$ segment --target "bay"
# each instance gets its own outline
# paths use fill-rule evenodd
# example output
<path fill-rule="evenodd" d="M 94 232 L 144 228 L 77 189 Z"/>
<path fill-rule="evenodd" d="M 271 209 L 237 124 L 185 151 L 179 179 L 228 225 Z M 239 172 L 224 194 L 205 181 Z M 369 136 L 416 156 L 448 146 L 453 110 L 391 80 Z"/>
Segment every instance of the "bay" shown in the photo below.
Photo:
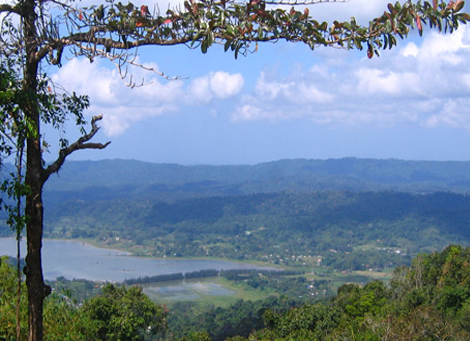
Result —
<path fill-rule="evenodd" d="M 43 240 L 43 269 L 45 279 L 53 280 L 61 276 L 67 279 L 84 279 L 98 281 L 120 282 L 126 279 L 167 274 L 191 272 L 208 269 L 224 270 L 231 269 L 268 269 L 254 265 L 228 261 L 197 259 L 171 259 L 135 257 L 126 252 L 95 247 L 79 241 L 59 240 Z M 0 255 L 16 256 L 16 240 L 12 238 L 0 238 Z M 26 252 L 26 246 L 23 240 L 21 249 L 23 258 Z"/>

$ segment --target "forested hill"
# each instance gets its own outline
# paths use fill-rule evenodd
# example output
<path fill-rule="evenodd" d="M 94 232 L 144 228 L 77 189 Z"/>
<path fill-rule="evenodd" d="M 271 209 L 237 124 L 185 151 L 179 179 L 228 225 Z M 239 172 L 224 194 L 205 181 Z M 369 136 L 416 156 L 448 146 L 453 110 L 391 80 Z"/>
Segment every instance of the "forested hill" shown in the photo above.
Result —
<path fill-rule="evenodd" d="M 52 177 L 45 187 L 45 238 L 88 238 L 117 247 L 131 249 L 134 253 L 148 256 L 221 257 L 236 259 L 253 259 L 289 265 L 324 264 L 336 269 L 358 269 L 383 268 L 408 263 L 411 256 L 421 252 L 439 250 L 450 243 L 470 244 L 470 162 L 421 162 L 346 158 L 335 160 L 285 160 L 250 166 L 184 166 L 119 160 L 68 162 L 57 176 Z M 11 230 L 0 225 L 0 236 L 11 236 Z"/>
<path fill-rule="evenodd" d="M 385 160 L 345 158 L 343 159 L 315 160 L 300 159 L 279 161 L 252 165 L 230 166 L 210 166 L 206 165 L 186 166 L 171 164 L 155 164 L 129 160 L 79 161 L 67 162 L 57 177 L 53 176 L 46 185 L 46 191 L 80 191 L 91 188 L 87 196 L 94 194 L 111 195 L 120 195 L 125 192 L 127 196 L 134 195 L 138 196 L 147 195 L 151 192 L 160 195 L 174 197 L 176 193 L 190 197 L 191 193 L 198 196 L 205 195 L 235 195 L 252 193 L 285 191 L 294 192 L 306 192 L 314 190 L 381 191 L 388 190 L 421 193 L 425 192 L 448 191 L 466 193 L 470 191 L 470 162 L 449 162 L 407 161 L 392 159 Z"/>
<path fill-rule="evenodd" d="M 139 200 L 123 198 L 106 200 L 88 201 L 71 197 L 48 207 L 46 214 L 46 238 L 92 238 L 114 246 L 133 246 L 133 251 L 152 256 L 206 256 L 248 260 L 254 259 L 297 266 L 306 262 L 316 263 L 319 255 L 323 258 L 322 264 L 341 269 L 363 270 L 369 267 L 378 268 L 407 264 L 411 256 L 420 252 L 440 250 L 449 243 L 470 244 L 470 195 L 438 192 L 424 195 L 420 194 L 389 192 L 357 192 L 318 191 L 310 193 L 267 193 L 233 196 L 219 196 L 178 200 L 174 202 L 166 202 L 159 200 Z"/>

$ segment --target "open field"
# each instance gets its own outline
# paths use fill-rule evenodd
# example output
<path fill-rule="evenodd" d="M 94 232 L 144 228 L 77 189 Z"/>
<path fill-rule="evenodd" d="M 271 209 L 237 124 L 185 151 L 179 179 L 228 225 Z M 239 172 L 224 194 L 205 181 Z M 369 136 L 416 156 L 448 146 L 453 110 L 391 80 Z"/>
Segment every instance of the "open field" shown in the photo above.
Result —
<path fill-rule="evenodd" d="M 221 277 L 211 277 L 209 278 L 193 279 L 182 281 L 175 281 L 159 283 L 142 284 L 144 291 L 153 301 L 170 305 L 178 301 L 194 301 L 203 304 L 211 304 L 223 307 L 228 306 L 236 301 L 240 299 L 249 300 L 258 300 L 263 299 L 271 295 L 277 295 L 273 292 L 263 291 L 254 289 L 242 284 L 238 284 L 227 280 Z"/>
<path fill-rule="evenodd" d="M 228 280 L 222 277 L 211 277 L 207 278 L 193 279 L 182 281 L 176 281 L 156 283 L 143 284 L 144 291 L 153 301 L 170 305 L 178 301 L 189 301 L 196 302 L 200 304 L 211 304 L 215 306 L 226 307 L 240 299 L 254 301 L 281 294 L 269 289 L 267 290 L 255 289 L 242 283 L 236 283 Z M 335 291 L 342 285 L 348 283 L 355 283 L 364 284 L 375 279 L 388 281 L 392 275 L 391 271 L 378 272 L 370 271 L 355 271 L 346 273 L 336 272 L 332 272 L 330 276 L 326 277 L 320 277 L 314 274 L 306 274 L 300 277 L 304 277 L 309 281 L 316 280 L 329 280 Z"/>

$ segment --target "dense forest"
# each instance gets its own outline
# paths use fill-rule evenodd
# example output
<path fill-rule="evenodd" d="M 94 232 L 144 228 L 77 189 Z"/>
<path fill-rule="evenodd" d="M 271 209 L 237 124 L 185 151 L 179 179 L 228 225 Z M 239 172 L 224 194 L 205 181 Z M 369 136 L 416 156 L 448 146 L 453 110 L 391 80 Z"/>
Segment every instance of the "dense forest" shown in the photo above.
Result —
<path fill-rule="evenodd" d="M 235 195 L 265 192 L 309 192 L 314 190 L 381 191 L 387 190 L 419 193 L 441 191 L 448 191 L 465 193 L 470 191 L 470 162 L 449 161 L 445 162 L 427 161 L 409 161 L 393 159 L 380 160 L 374 159 L 345 158 L 341 159 L 316 160 L 300 159 L 276 161 L 254 165 L 224 166 L 215 166 L 203 165 L 187 166 L 172 164 L 157 164 L 128 160 L 76 161 L 67 162 L 58 175 L 50 179 L 46 186 L 46 192 L 74 192 L 82 195 L 83 199 L 98 196 L 117 196 L 123 193 L 130 197 L 151 196 L 155 194 L 164 199 L 213 195 Z"/>
<path fill-rule="evenodd" d="M 192 341 L 229 340 L 233 341 L 254 340 L 266 341 L 279 340 L 440 340 L 470 340 L 470 248 L 451 244 L 441 252 L 417 255 L 409 265 L 396 268 L 388 285 L 381 281 L 374 281 L 362 286 L 355 284 L 345 284 L 338 289 L 337 294 L 328 300 L 296 306 L 278 296 L 262 301 L 240 301 L 227 308 L 211 308 L 200 314 L 194 313 L 195 304 L 182 302 L 171 308 L 153 303 L 143 294 L 141 286 L 102 285 L 100 294 L 88 299 L 82 304 L 76 304 L 65 295 L 57 291 L 47 300 L 45 309 L 46 323 L 46 340 L 167 340 Z M 0 289 L 2 293 L 0 308 L 0 329 L 4 340 L 15 340 L 15 311 L 14 304 L 16 292 L 16 272 L 3 258 L 0 268 Z M 21 310 L 22 324 L 26 325 L 26 311 Z"/>
<path fill-rule="evenodd" d="M 138 256 L 165 257 L 214 257 L 250 261 L 255 260 L 291 269 L 282 273 L 244 270 L 240 272 L 207 270 L 136 278 L 121 284 L 107 284 L 61 278 L 49 283 L 55 289 L 46 306 L 47 340 L 123 340 L 212 341 L 233 340 L 469 340 L 470 334 L 470 248 L 470 162 L 416 162 L 396 160 L 365 160 L 348 158 L 337 160 L 287 160 L 251 166 L 194 166 L 160 165 L 131 161 L 70 162 L 45 188 L 46 217 L 45 237 L 89 240 L 100 245 L 127 250 Z M 223 279 L 234 285 L 256 291 L 258 299 L 239 299 L 227 305 L 202 304 L 194 301 L 182 300 L 166 305 L 151 300 L 145 285 L 165 281 L 180 281 L 206 277 Z M 14 314 L 15 272 L 4 258 L 0 270 L 0 331 L 7 333 L 0 340 L 14 340 Z M 368 273 L 385 274 L 386 281 L 369 281 Z M 0 223 L 0 236 L 12 236 L 12 232 Z M 343 273 L 344 280 L 332 283 L 330 278 Z M 23 323 L 26 327 L 26 311 L 21 311 Z M 6 165 L 2 174 L 8 174 Z"/>
<path fill-rule="evenodd" d="M 45 189 L 46 217 L 45 238 L 79 238 L 92 240 L 100 244 L 129 250 L 138 255 L 161 257 L 219 257 L 242 260 L 258 260 L 283 265 L 308 267 L 319 263 L 340 270 L 382 269 L 409 263 L 411 258 L 420 252 L 429 252 L 440 250 L 450 243 L 469 244 L 470 231 L 467 227 L 470 219 L 470 162 L 428 162 L 345 158 L 336 160 L 285 160 L 250 166 L 187 166 L 156 164 L 122 160 L 69 162 Z M 12 232 L 4 226 L 0 228 L 0 236 L 11 236 Z"/>
<path fill-rule="evenodd" d="M 317 191 L 308 193 L 292 193 L 282 192 L 232 196 L 216 196 L 178 200 L 170 202 L 149 200 L 140 201 L 131 199 L 84 201 L 72 197 L 68 200 L 57 203 L 48 210 L 46 238 L 89 238 L 108 245 L 127 248 L 131 246 L 134 253 L 151 256 L 190 257 L 219 257 L 243 260 L 258 260 L 282 265 L 307 266 L 320 262 L 338 269 L 361 270 L 371 268 L 382 268 L 409 263 L 411 257 L 419 252 L 440 250 L 449 243 L 469 243 L 470 231 L 467 227 L 470 221 L 470 197 L 462 194 L 440 192 L 425 194 L 390 192 L 356 192 Z"/>

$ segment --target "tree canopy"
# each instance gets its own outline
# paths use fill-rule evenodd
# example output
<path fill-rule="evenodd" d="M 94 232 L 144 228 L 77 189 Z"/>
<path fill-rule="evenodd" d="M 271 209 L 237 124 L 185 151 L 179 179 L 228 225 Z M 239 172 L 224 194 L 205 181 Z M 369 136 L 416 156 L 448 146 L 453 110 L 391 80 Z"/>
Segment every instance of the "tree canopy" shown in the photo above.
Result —
<path fill-rule="evenodd" d="M 46 301 L 45 310 L 47 331 L 46 340 L 194 340 L 216 341 L 227 340 L 252 340 L 269 341 L 278 340 L 411 340 L 468 340 L 470 336 L 470 248 L 451 244 L 442 251 L 416 256 L 410 265 L 396 268 L 389 283 L 376 280 L 363 285 L 353 284 L 344 284 L 338 288 L 337 295 L 328 300 L 297 305 L 281 296 L 258 301 L 246 301 L 238 300 L 227 308 L 208 306 L 204 309 L 195 302 L 178 302 L 169 307 L 153 304 L 139 287 L 127 287 L 110 284 L 102 286 L 101 293 L 88 300 L 81 306 L 76 305 L 65 293 L 59 290 Z M 14 340 L 14 306 L 10 303 L 14 300 L 16 288 L 14 270 L 2 257 L 0 267 L 0 329 L 5 340 Z M 21 309 L 21 323 L 26 324 L 26 310 Z"/>
<path fill-rule="evenodd" d="M 83 111 L 88 105 L 87 98 L 74 94 L 72 90 L 65 91 L 50 81 L 44 65 L 61 65 L 65 57 L 83 56 L 92 61 L 96 58 L 106 58 L 115 64 L 130 86 L 136 85 L 131 78 L 126 78 L 126 65 L 136 63 L 137 50 L 144 46 L 169 46 L 183 44 L 193 48 L 199 47 L 204 54 L 212 44 L 222 44 L 225 50 L 233 51 L 235 57 L 257 49 L 258 43 L 283 40 L 307 44 L 312 49 L 318 46 L 366 50 L 370 59 L 381 50 L 397 45 L 397 37 L 405 38 L 413 27 L 421 34 L 424 26 L 451 33 L 470 19 L 470 15 L 462 12 L 464 1 L 420 1 L 389 4 L 383 15 L 370 21 L 368 25 L 359 25 L 356 21 L 325 23 L 311 17 L 308 8 L 298 11 L 294 5 L 289 9 L 269 5 L 269 1 L 255 0 L 245 2 L 201 0 L 185 1 L 180 9 L 170 9 L 163 13 L 145 5 L 139 6 L 111 1 L 86 7 L 77 2 L 62 0 L 17 0 L 0 4 L 0 62 L 5 65 L 9 59 L 22 99 L 11 97 L 9 101 L 0 105 L 3 117 L 11 116 L 2 123 L 2 143 L 15 127 L 8 127 L 7 122 L 23 122 L 28 132 L 16 147 L 25 147 L 25 171 L 24 184 L 28 191 L 25 196 L 24 214 L 26 218 L 27 252 L 25 271 L 29 304 L 29 340 L 43 340 L 43 299 L 50 293 L 50 288 L 45 285 L 42 272 L 41 245 L 43 230 L 43 213 L 42 188 L 51 174 L 58 171 L 69 154 L 82 149 L 101 149 L 109 145 L 89 142 L 98 132 L 97 122 L 102 118 L 98 114 L 92 119 L 90 132 L 81 129 L 82 137 L 70 144 L 65 138 L 59 141 L 60 151 L 56 161 L 46 166 L 43 159 L 44 144 L 41 126 L 46 124 L 60 130 L 66 118 L 73 116 L 78 125 L 83 127 Z M 9 96 L 17 90 L 7 88 L 3 94 Z M 23 178 L 18 176 L 17 181 L 23 183 Z"/>

